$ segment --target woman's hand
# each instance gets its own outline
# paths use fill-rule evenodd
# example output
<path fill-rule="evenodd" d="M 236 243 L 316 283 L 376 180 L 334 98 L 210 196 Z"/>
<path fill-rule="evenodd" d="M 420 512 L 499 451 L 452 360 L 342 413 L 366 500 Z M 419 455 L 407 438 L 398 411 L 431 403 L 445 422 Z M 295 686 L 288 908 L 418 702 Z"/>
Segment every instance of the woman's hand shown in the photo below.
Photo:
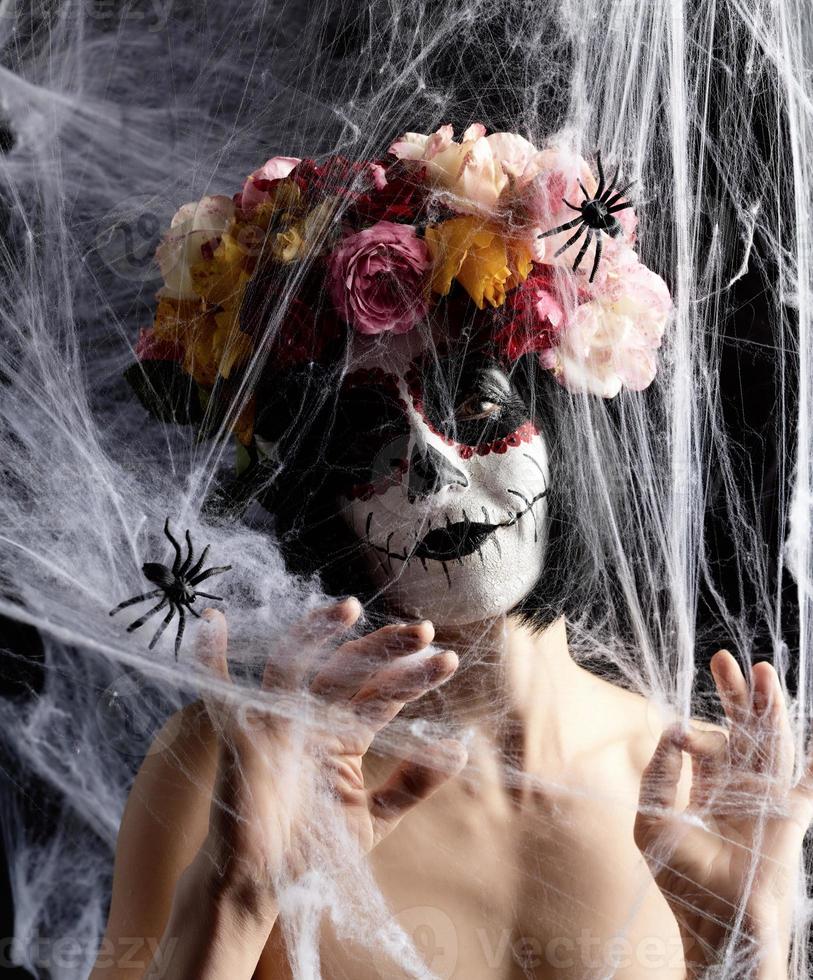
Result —
<path fill-rule="evenodd" d="M 794 786 L 794 745 L 785 701 L 776 672 L 766 661 L 752 667 L 750 689 L 733 655 L 720 650 L 711 661 L 712 673 L 728 722 L 728 731 L 670 728 L 662 736 L 642 779 L 634 837 L 678 922 L 684 946 L 688 977 L 697 977 L 724 954 L 731 957 L 732 975 L 770 980 L 786 979 L 792 914 L 803 839 L 813 817 L 813 763 L 808 759 L 802 779 Z M 692 757 L 692 779 L 689 805 L 684 812 L 675 808 L 684 751 Z"/>
<path fill-rule="evenodd" d="M 434 633 L 430 623 L 388 626 L 339 646 L 321 665 L 305 690 L 302 677 L 317 650 L 354 625 L 362 610 L 357 600 L 350 599 L 313 614 L 268 662 L 258 697 L 247 709 L 244 688 L 237 697 L 206 695 L 203 699 L 218 737 L 219 758 L 207 839 L 196 860 L 208 888 L 220 897 L 226 894 L 250 914 L 274 921 L 276 888 L 329 857 L 329 845 L 320 850 L 320 841 L 336 841 L 335 819 L 365 854 L 390 832 L 409 809 L 426 798 L 465 765 L 466 755 L 461 743 L 447 741 L 437 744 L 416 759 L 403 762 L 384 785 L 373 790 L 365 785 L 361 763 L 375 735 L 393 719 L 405 705 L 448 680 L 459 663 L 454 652 L 428 652 Z M 212 676 L 230 686 L 225 619 L 219 612 L 207 610 L 198 636 L 198 657 Z M 300 676 L 280 675 L 286 656 Z"/>

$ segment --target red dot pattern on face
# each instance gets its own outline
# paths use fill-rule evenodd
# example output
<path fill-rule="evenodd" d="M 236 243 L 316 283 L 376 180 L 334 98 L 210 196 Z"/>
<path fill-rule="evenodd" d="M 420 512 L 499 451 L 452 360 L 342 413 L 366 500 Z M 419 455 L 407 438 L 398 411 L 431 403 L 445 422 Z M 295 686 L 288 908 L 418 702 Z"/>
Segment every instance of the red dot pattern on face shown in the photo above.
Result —
<path fill-rule="evenodd" d="M 420 375 L 415 368 L 411 368 L 405 379 L 414 408 L 421 416 L 428 428 L 446 444 L 455 448 L 461 458 L 469 459 L 476 455 L 485 456 L 491 453 L 504 454 L 509 449 L 531 441 L 538 431 L 531 421 L 527 421 L 511 433 L 507 435 L 486 443 L 471 445 L 457 442 L 435 427 L 425 411 Z"/>

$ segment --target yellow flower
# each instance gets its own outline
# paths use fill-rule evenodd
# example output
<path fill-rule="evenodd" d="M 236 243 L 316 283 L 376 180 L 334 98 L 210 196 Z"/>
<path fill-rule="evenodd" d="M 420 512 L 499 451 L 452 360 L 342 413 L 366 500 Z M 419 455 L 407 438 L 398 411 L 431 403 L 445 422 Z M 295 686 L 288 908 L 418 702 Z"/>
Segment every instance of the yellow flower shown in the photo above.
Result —
<path fill-rule="evenodd" d="M 486 302 L 495 307 L 501 306 L 505 300 L 506 293 L 524 280 L 532 267 L 530 253 L 526 246 L 504 239 L 498 229 L 473 216 L 460 216 L 426 229 L 425 240 L 432 256 L 434 268 L 431 289 L 442 296 L 449 293 L 453 279 L 457 279 L 470 295 L 479 309 L 483 309 Z"/>
<path fill-rule="evenodd" d="M 337 203 L 334 198 L 327 198 L 321 202 L 300 220 L 295 222 L 276 234 L 272 246 L 272 252 L 278 260 L 287 263 L 303 258 L 312 247 L 324 245 L 334 220 Z"/>
<path fill-rule="evenodd" d="M 251 223 L 267 231 L 272 225 L 286 224 L 293 219 L 297 213 L 301 213 L 300 204 L 301 193 L 298 185 L 292 180 L 282 179 L 272 189 L 263 195 L 265 199 L 251 210 L 250 217 Z"/>
<path fill-rule="evenodd" d="M 272 252 L 275 258 L 284 263 L 292 262 L 301 257 L 305 249 L 305 241 L 301 233 L 301 223 L 298 223 L 279 233 L 275 236 L 272 247 Z"/>
<path fill-rule="evenodd" d="M 252 351 L 252 340 L 238 329 L 231 314 L 221 313 L 214 314 L 210 313 L 199 319 L 187 336 L 183 365 L 185 371 L 192 376 L 194 380 L 205 387 L 212 387 L 220 376 L 228 378 L 235 367 L 241 366 L 246 362 Z"/>
<path fill-rule="evenodd" d="M 211 258 L 200 261 L 190 268 L 190 275 L 195 293 L 203 299 L 211 306 L 224 306 L 239 302 L 250 278 L 249 268 L 251 256 L 239 239 L 230 233 L 223 235 Z"/>
<path fill-rule="evenodd" d="M 204 308 L 199 300 L 180 300 L 170 297 L 160 296 L 154 320 L 154 335 L 157 340 L 185 345 L 197 319 L 204 314 Z"/>

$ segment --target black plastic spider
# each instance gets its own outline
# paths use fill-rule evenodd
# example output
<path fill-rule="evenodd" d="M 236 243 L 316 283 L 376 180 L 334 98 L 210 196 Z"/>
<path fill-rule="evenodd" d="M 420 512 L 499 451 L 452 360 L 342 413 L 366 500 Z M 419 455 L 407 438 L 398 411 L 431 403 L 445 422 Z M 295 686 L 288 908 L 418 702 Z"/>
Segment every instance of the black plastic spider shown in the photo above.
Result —
<path fill-rule="evenodd" d="M 632 207 L 632 202 L 617 203 L 635 182 L 631 182 L 617 190 L 615 186 L 620 170 L 619 165 L 610 181 L 606 185 L 600 154 L 597 154 L 599 181 L 595 197 L 591 199 L 581 181 L 577 182 L 585 198 L 579 207 L 563 198 L 564 203 L 573 210 L 579 212 L 579 217 L 548 231 L 542 233 L 537 237 L 544 238 L 580 226 L 577 232 L 554 253 L 557 257 L 563 253 L 587 231 L 586 237 L 576 257 L 572 267 L 573 271 L 577 270 L 592 240 L 594 233 L 596 234 L 596 252 L 589 281 L 592 282 L 598 269 L 603 247 L 601 232 L 616 238 L 622 231 L 621 224 L 615 216 L 616 212 Z"/>
<path fill-rule="evenodd" d="M 170 609 L 149 644 L 152 650 L 177 611 L 179 623 L 175 641 L 175 657 L 177 661 L 186 621 L 185 608 L 199 619 L 199 615 L 192 607 L 192 603 L 199 597 L 222 601 L 222 597 L 194 590 L 194 586 L 208 578 L 232 569 L 230 565 L 201 570 L 209 550 L 208 544 L 193 567 L 194 553 L 190 532 L 186 530 L 187 556 L 183 559 L 180 545 L 170 533 L 168 517 L 164 527 L 164 533 L 174 548 L 176 557 L 171 568 L 159 563 L 144 563 L 142 570 L 147 579 L 157 584 L 160 588 L 126 600 L 109 612 L 111 616 L 131 605 L 159 595 L 164 595 L 160 602 L 127 628 L 128 633 L 139 629 L 148 619 L 168 605 Z"/>

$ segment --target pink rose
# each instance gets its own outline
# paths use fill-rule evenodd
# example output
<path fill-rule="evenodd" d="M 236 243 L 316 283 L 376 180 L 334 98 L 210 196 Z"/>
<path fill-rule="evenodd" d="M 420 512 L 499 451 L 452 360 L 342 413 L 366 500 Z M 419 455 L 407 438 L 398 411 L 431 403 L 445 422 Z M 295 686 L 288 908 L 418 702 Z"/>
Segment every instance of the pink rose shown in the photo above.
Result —
<path fill-rule="evenodd" d="M 240 198 L 239 206 L 243 211 L 250 212 L 264 202 L 269 199 L 274 182 L 286 177 L 301 160 L 297 158 L 277 156 L 270 159 L 260 168 L 248 176 L 245 180 Z"/>
<path fill-rule="evenodd" d="M 657 353 L 673 306 L 665 281 L 639 262 L 626 266 L 607 291 L 580 305 L 568 317 L 559 346 L 541 353 L 540 362 L 553 371 L 558 381 L 571 391 L 591 393 L 611 399 L 625 386 L 632 390 L 642 390 L 651 384 L 657 371 Z"/>
<path fill-rule="evenodd" d="M 486 129 L 481 123 L 475 123 L 465 130 L 459 143 L 454 141 L 452 125 L 443 125 L 432 135 L 408 132 L 393 143 L 389 152 L 400 159 L 412 161 L 424 167 L 429 183 L 450 193 L 453 210 L 463 213 L 493 212 L 505 190 L 517 181 L 528 181 L 536 170 L 534 162 L 539 152 L 528 140 L 516 133 L 499 132 L 486 136 Z"/>
<path fill-rule="evenodd" d="M 333 302 L 343 318 L 362 334 L 376 334 L 386 331 L 406 333 L 425 315 L 427 307 L 427 275 L 432 263 L 427 246 L 417 235 L 414 226 L 380 221 L 365 230 L 345 236 L 329 260 L 328 285 Z"/>
<path fill-rule="evenodd" d="M 571 267 L 585 239 L 586 232 L 559 257 L 554 254 L 578 231 L 575 227 L 546 238 L 539 238 L 539 233 L 561 226 L 577 218 L 578 214 L 564 203 L 564 199 L 579 207 L 585 199 L 579 185 L 579 181 L 592 198 L 598 189 L 598 180 L 583 157 L 561 144 L 544 149 L 532 160 L 516 190 L 516 206 L 528 228 L 528 238 L 534 260 L 541 263 Z M 612 263 L 616 252 L 622 245 L 634 242 L 637 221 L 633 208 L 615 213 L 623 233 L 614 239 L 601 232 L 603 254 L 597 275 L 602 275 L 603 269 Z M 579 266 L 579 277 L 589 278 L 595 256 L 597 236 L 595 235 Z M 615 167 L 604 166 L 605 180 L 609 180 L 615 172 Z M 619 189 L 627 182 L 622 176 L 616 184 Z"/>

